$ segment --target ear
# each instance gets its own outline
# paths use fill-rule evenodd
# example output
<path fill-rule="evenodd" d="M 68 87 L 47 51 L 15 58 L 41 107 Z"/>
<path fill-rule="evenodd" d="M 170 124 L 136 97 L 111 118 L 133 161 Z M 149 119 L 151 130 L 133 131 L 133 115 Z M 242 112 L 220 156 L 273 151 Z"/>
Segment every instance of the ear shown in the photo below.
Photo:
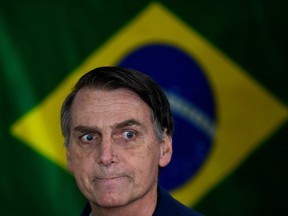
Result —
<path fill-rule="evenodd" d="M 169 136 L 165 130 L 165 133 L 161 144 L 160 145 L 160 156 L 159 165 L 160 167 L 164 167 L 169 164 L 170 160 L 171 161 L 173 149 L 172 151 L 172 137 L 170 135 Z"/>
<path fill-rule="evenodd" d="M 72 174 L 74 171 L 74 169 L 72 164 L 71 157 L 70 149 L 68 146 L 66 149 L 66 156 L 67 166 L 68 172 L 69 170 Z"/>

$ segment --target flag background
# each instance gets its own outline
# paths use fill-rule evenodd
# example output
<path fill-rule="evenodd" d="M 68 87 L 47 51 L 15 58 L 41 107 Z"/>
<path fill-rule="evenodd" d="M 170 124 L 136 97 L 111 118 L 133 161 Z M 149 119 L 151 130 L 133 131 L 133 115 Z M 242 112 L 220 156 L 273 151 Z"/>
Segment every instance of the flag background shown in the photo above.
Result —
<path fill-rule="evenodd" d="M 0 111 L 0 173 L 0 207 L 1 215 L 78 215 L 85 202 L 70 174 L 25 144 L 18 138 L 11 134 L 11 127 L 17 120 L 30 111 L 42 101 L 74 70 L 93 52 L 105 43 L 148 5 L 151 1 L 74 1 L 28 1 L 2 0 L 0 4 L 0 90 L 1 94 Z M 286 10 L 288 5 L 285 1 L 262 2 L 258 1 L 189 1 L 185 0 L 173 1 L 158 1 L 189 26 L 193 27 L 201 36 L 210 42 L 248 72 L 253 78 L 286 106 L 288 102 L 287 87 L 287 65 L 288 31 Z M 235 170 L 212 188 L 193 208 L 209 215 L 283 215 L 288 212 L 287 205 L 288 179 L 287 134 L 288 126 L 287 121 L 272 134 Z"/>

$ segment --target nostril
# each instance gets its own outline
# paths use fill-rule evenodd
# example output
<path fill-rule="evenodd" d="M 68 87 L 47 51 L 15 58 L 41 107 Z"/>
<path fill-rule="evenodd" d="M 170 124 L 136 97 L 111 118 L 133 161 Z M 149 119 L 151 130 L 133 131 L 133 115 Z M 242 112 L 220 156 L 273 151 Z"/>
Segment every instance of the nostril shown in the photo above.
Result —
<path fill-rule="evenodd" d="M 110 164 L 115 162 L 115 160 L 112 144 L 107 142 L 106 143 L 102 143 L 101 148 L 99 152 L 99 156 L 98 154 L 99 160 L 99 164 L 106 165 L 110 165 Z"/>

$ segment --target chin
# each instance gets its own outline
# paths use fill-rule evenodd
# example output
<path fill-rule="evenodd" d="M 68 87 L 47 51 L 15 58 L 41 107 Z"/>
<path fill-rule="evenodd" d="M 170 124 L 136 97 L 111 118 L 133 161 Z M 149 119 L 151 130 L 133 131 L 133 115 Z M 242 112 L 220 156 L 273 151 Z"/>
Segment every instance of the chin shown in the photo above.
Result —
<path fill-rule="evenodd" d="M 97 199 L 94 200 L 96 201 L 95 203 L 96 205 L 101 207 L 104 208 L 115 208 L 124 206 L 128 204 L 129 203 L 129 199 L 128 199 L 122 195 L 118 196 L 111 196 L 105 195 Z"/>

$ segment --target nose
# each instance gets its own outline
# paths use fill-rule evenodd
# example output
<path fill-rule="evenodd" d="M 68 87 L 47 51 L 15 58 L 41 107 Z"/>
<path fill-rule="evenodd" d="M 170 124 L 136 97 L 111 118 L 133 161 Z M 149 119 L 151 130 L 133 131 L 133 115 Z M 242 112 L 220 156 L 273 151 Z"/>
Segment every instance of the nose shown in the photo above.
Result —
<path fill-rule="evenodd" d="M 99 161 L 99 164 L 106 166 L 108 166 L 112 164 L 117 162 L 117 157 L 115 153 L 115 148 L 111 139 L 107 138 L 109 139 L 103 139 L 100 146 L 99 151 L 98 157 Z"/>

